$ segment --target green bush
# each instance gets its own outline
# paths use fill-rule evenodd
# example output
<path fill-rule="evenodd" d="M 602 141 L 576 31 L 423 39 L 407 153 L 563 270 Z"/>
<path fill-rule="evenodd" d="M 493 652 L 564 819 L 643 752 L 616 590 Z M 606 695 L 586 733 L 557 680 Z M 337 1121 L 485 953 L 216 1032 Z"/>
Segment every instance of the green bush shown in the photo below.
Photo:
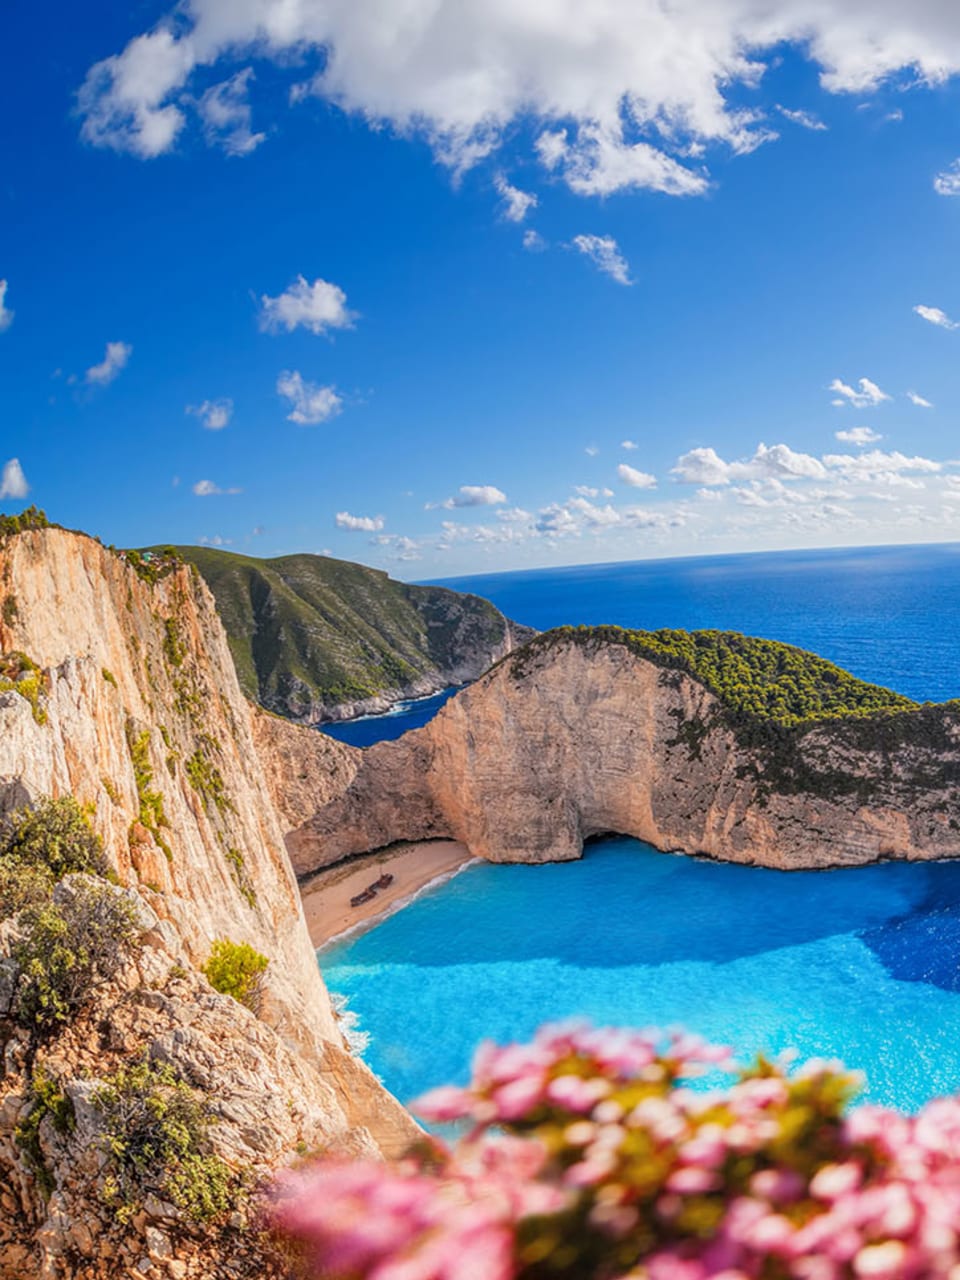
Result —
<path fill-rule="evenodd" d="M 100 838 L 94 833 L 82 808 L 71 795 L 55 799 L 41 799 L 33 809 L 20 810 L 7 822 L 0 846 L 0 868 L 6 863 L 17 863 L 24 867 L 48 869 L 55 881 L 70 873 L 84 873 L 105 876 L 109 869 Z"/>
<path fill-rule="evenodd" d="M 126 1221 L 135 1213 L 146 1191 L 157 1189 L 194 1220 L 205 1222 L 220 1218 L 232 1207 L 238 1181 L 227 1165 L 209 1150 L 210 1111 L 204 1100 L 167 1065 L 141 1060 L 114 1073 L 92 1099 L 103 1116 L 106 1147 L 114 1169 L 104 1184 L 105 1199 L 116 1207 L 119 1220 Z"/>
<path fill-rule="evenodd" d="M 46 901 L 52 893 L 55 883 L 54 877 L 47 868 L 27 865 L 14 860 L 0 858 L 0 920 L 14 916 L 26 908 Z"/>
<path fill-rule="evenodd" d="M 114 978 L 138 936 L 135 908 L 130 900 L 111 884 L 91 878 L 77 876 L 60 902 L 50 901 L 27 907 L 21 914 L 22 937 L 13 945 L 12 954 L 21 971 L 16 1000 L 16 1013 L 21 1024 L 38 1033 L 48 1033 L 70 1020 L 88 1001 L 97 988 Z"/>
<path fill-rule="evenodd" d="M 71 1133 L 75 1127 L 75 1115 L 73 1105 L 57 1080 L 49 1076 L 41 1066 L 34 1074 L 31 1084 L 31 1104 L 27 1115 L 14 1130 L 15 1140 L 24 1152 L 27 1160 L 34 1171 L 44 1195 L 48 1197 L 54 1188 L 54 1181 L 44 1159 L 40 1136 L 41 1125 L 45 1118 L 49 1117 L 55 1132 L 61 1135 Z"/>
<path fill-rule="evenodd" d="M 263 976 L 269 964 L 269 960 L 246 943 L 236 944 L 224 938 L 214 942 L 210 956 L 202 971 L 209 982 L 220 993 L 228 995 L 255 1011 L 259 1007 Z"/>

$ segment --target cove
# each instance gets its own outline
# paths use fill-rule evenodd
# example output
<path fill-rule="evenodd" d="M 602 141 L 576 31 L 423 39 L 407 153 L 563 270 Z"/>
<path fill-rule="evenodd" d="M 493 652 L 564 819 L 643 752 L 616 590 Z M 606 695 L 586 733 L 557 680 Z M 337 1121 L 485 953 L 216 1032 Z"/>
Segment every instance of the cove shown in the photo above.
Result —
<path fill-rule="evenodd" d="M 912 1111 L 934 1096 L 960 1090 L 960 863 L 891 863 L 852 869 L 787 873 L 662 854 L 634 839 L 610 838 L 591 843 L 578 863 L 531 866 L 474 864 L 376 926 L 318 953 L 329 989 L 345 997 L 370 1041 L 364 1057 L 390 1090 L 404 1102 L 439 1083 L 466 1081 L 472 1051 L 483 1037 L 504 1041 L 527 1038 L 543 1022 L 582 1015 L 599 1024 L 682 1026 L 734 1047 L 741 1058 L 795 1048 L 802 1057 L 838 1058 L 866 1075 L 863 1099 Z"/>

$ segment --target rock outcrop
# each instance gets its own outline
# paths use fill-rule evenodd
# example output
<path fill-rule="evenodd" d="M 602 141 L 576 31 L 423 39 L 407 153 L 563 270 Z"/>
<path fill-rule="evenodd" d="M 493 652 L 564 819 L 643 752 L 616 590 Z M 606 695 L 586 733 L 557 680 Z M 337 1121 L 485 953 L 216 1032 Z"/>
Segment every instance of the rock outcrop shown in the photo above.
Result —
<path fill-rule="evenodd" d="M 404 840 L 452 838 L 465 843 L 473 855 L 495 862 L 539 862 L 579 858 L 586 838 L 608 832 L 632 835 L 663 849 L 785 869 L 851 865 L 886 858 L 939 858 L 960 855 L 960 708 L 957 703 L 898 710 L 872 715 L 834 719 L 792 729 L 737 720 L 723 701 L 692 675 L 637 655 L 628 643 L 589 633 L 550 633 L 507 659 L 445 705 L 430 724 L 393 742 L 377 744 L 345 761 L 346 790 L 311 812 L 287 836 L 287 846 L 299 875 L 352 854 Z M 327 752 L 307 735 L 299 740 L 304 758 Z"/>
<path fill-rule="evenodd" d="M 212 596 L 195 571 L 183 566 L 146 576 L 92 539 L 52 528 L 21 533 L 0 543 L 0 654 L 25 674 L 0 681 L 0 816 L 45 796 L 74 795 L 87 809 L 120 885 L 132 896 L 143 921 L 143 952 L 75 1025 L 41 1047 L 10 1020 L 11 928 L 0 932 L 0 1019 L 5 1047 L 0 1095 L 0 1277 L 168 1277 L 266 1274 L 244 1232 L 218 1236 L 215 1249 L 156 1204 L 121 1229 L 99 1196 L 106 1157 L 84 1100 L 110 1067 L 131 1054 L 169 1062 L 210 1100 L 216 1116 L 212 1141 L 229 1165 L 258 1177 L 301 1148 L 396 1153 L 417 1133 L 411 1119 L 345 1047 L 309 941 L 282 836 L 291 823 L 277 808 L 253 738 L 256 712 L 243 698 Z M 31 1108 L 30 1077 L 42 1064 L 76 1103 L 77 1131 L 67 1139 L 45 1122 L 38 1135 L 51 1182 L 44 1192 L 14 1133 Z M 248 943 L 269 959 L 258 1018 L 229 997 L 216 995 L 198 971 L 218 938 Z M 334 761 L 334 778 L 342 788 L 353 764 Z"/>

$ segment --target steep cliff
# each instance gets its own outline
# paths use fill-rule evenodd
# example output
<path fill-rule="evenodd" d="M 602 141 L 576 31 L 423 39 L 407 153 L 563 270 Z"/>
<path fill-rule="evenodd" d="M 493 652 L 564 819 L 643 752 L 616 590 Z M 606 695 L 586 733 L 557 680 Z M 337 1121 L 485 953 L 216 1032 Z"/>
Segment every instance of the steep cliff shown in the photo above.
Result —
<path fill-rule="evenodd" d="M 717 659 L 716 644 L 692 645 L 686 633 L 659 633 L 661 640 L 609 628 L 549 633 L 504 660 L 481 680 L 452 699 L 427 727 L 353 755 L 343 776 L 352 778 L 340 794 L 311 812 L 307 795 L 301 797 L 303 821 L 286 836 L 295 868 L 301 874 L 350 854 L 398 841 L 441 837 L 461 840 L 474 855 L 493 861 L 546 861 L 578 858 L 587 837 L 608 832 L 634 835 L 660 848 L 786 869 L 863 863 L 886 857 L 935 858 L 960 854 L 960 704 L 919 707 L 888 691 L 864 684 L 815 657 L 764 642 L 732 637 Z M 318 748 L 305 735 L 298 749 L 309 758 Z"/>
<path fill-rule="evenodd" d="M 486 599 L 437 587 L 414 586 L 392 580 L 384 572 L 330 557 L 302 554 L 264 560 L 206 548 L 181 547 L 178 554 L 197 566 L 214 593 L 244 692 L 265 707 L 301 723 L 311 724 L 383 711 L 398 700 L 418 697 L 473 680 L 534 632 L 509 621 Z"/>
<path fill-rule="evenodd" d="M 98 1080 L 132 1057 L 174 1064 L 178 1076 L 200 1091 L 212 1114 L 211 1143 L 230 1168 L 254 1180 L 299 1149 L 398 1150 L 416 1132 L 405 1112 L 345 1049 L 309 941 L 281 834 L 290 823 L 278 814 L 253 742 L 252 709 L 243 697 L 212 596 L 196 573 L 181 565 L 151 581 L 91 538 L 49 528 L 2 539 L 0 553 L 0 817 L 46 796 L 73 795 L 86 807 L 114 874 L 139 914 L 140 950 L 77 1022 L 40 1041 L 14 1019 L 16 922 L 0 928 L 0 1020 L 5 1048 L 0 1095 L 0 1277 L 203 1276 L 266 1273 L 255 1245 L 235 1221 L 210 1238 L 154 1196 L 127 1225 L 119 1225 L 103 1194 L 110 1163 L 91 1098 Z M 218 938 L 248 943 L 269 959 L 258 1018 L 231 998 L 216 994 L 198 971 Z M 76 1126 L 67 1133 L 46 1122 L 38 1128 L 31 1163 L 23 1141 L 24 1124 L 37 1112 L 36 1073 L 41 1068 L 69 1099 Z M 36 1159 L 42 1158 L 46 1177 L 37 1179 Z"/>

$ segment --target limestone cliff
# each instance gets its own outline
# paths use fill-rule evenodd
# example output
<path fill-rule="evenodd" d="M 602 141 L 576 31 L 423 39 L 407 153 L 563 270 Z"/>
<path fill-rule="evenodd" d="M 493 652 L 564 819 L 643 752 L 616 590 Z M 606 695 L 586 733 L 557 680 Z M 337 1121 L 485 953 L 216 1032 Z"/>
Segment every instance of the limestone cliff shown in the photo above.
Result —
<path fill-rule="evenodd" d="M 181 565 L 151 582 L 93 539 L 52 528 L 21 533 L 0 542 L 0 655 L 7 655 L 0 695 L 0 816 L 44 796 L 73 795 L 87 807 L 118 880 L 133 896 L 143 920 L 144 954 L 98 1001 L 89 1019 L 41 1051 L 84 1118 L 70 1142 L 41 1130 L 53 1180 L 52 1194 L 42 1195 L 12 1134 L 29 1110 L 29 1080 L 38 1049 L 22 1031 L 4 1024 L 5 1055 L 0 1110 L 0 1277 L 240 1275 L 245 1243 L 206 1253 L 162 1206 L 119 1233 L 95 1191 L 105 1158 L 84 1100 L 109 1063 L 126 1052 L 177 1062 L 183 1074 L 209 1094 L 220 1114 L 214 1140 L 233 1166 L 246 1161 L 257 1176 L 301 1146 L 396 1151 L 415 1133 L 407 1114 L 345 1049 L 310 945 L 282 837 L 290 822 L 278 813 L 254 744 L 251 708 L 241 694 L 227 642 L 209 591 L 196 573 Z M 212 990 L 198 972 L 217 937 L 250 944 L 269 958 L 259 1019 Z M 0 934 L 0 962 L 10 949 L 10 931 Z M 0 980 L 0 1024 L 6 1009 Z"/>
<path fill-rule="evenodd" d="M 440 837 L 462 840 L 474 855 L 493 861 L 575 860 L 589 836 L 609 832 L 633 835 L 660 848 L 786 869 L 858 864 L 885 858 L 939 858 L 960 854 L 960 708 L 955 704 L 920 707 L 822 665 L 817 677 L 834 684 L 841 677 L 866 693 L 866 704 L 887 707 L 872 714 L 830 717 L 792 726 L 733 714 L 724 700 L 688 671 L 642 656 L 623 633 L 551 633 L 511 656 L 447 704 L 430 724 L 393 742 L 379 744 L 343 762 L 346 789 L 311 812 L 307 795 L 286 843 L 300 875 L 342 857 L 398 841 Z M 306 760 L 327 750 L 304 735 L 299 746 Z"/>

